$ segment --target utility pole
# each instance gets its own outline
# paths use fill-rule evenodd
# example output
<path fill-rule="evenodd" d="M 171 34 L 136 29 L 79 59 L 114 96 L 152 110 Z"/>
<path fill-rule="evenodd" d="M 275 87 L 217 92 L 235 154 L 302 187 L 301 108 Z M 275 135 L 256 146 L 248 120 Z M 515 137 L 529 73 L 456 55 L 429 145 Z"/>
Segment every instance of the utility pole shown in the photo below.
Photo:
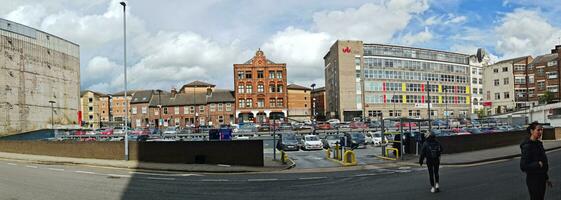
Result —
<path fill-rule="evenodd" d="M 312 121 L 312 125 L 315 118 L 315 99 L 313 95 L 314 89 L 316 85 L 314 82 L 311 86 L 312 89 L 310 93 L 311 107 L 312 107 L 311 111 L 311 116 L 310 120 Z"/>
<path fill-rule="evenodd" d="M 430 106 L 431 102 L 430 93 L 430 84 L 428 80 L 426 86 L 427 93 L 427 97 L 428 101 L 427 106 L 428 104 L 428 117 L 429 129 L 429 133 L 433 132 L 432 131 L 431 116 L 431 110 Z"/>
<path fill-rule="evenodd" d="M 450 125 L 449 121 L 449 117 L 448 104 L 448 88 L 446 88 L 445 91 L 445 107 L 446 121 L 446 125 L 448 130 L 450 128 L 449 123 Z"/>
<path fill-rule="evenodd" d="M 124 137 L 125 145 L 125 160 L 129 160 L 128 137 L 128 114 L 127 85 L 127 79 L 126 66 L 127 68 L 126 61 L 126 2 L 123 1 L 119 3 L 123 6 L 123 24 L 124 30 L 123 28 L 124 38 L 124 85 L 125 91 L 124 89 L 125 109 L 125 122 L 124 127 L 125 139 Z"/>

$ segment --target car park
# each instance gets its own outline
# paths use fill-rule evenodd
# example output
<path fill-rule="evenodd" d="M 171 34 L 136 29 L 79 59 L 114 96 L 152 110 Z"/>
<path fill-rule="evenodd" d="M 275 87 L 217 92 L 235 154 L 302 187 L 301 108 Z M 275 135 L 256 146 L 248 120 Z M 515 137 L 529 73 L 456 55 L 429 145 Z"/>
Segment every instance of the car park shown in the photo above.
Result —
<path fill-rule="evenodd" d="M 328 135 L 322 139 L 323 146 L 325 149 L 330 148 L 334 148 L 337 142 L 338 144 L 340 140 L 339 136 L 335 135 Z"/>
<path fill-rule="evenodd" d="M 300 147 L 300 146 L 299 142 L 295 134 L 291 133 L 284 133 L 286 134 L 281 134 L 281 138 L 280 139 L 277 143 L 277 149 L 285 151 L 298 151 Z"/>
<path fill-rule="evenodd" d="M 301 148 L 304 150 L 319 150 L 323 149 L 323 145 L 321 141 L 317 135 L 307 135 L 302 139 Z"/>

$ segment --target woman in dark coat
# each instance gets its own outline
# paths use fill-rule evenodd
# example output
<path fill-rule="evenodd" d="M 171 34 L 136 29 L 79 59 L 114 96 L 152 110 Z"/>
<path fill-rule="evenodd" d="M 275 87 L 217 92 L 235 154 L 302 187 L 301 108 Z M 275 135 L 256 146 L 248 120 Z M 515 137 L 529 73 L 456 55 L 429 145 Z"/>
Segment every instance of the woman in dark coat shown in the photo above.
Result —
<path fill-rule="evenodd" d="M 542 143 L 540 139 L 543 133 L 543 129 L 541 125 L 537 122 L 532 122 L 528 127 L 528 131 L 530 135 L 520 144 L 521 151 L 521 155 L 520 166 L 521 170 L 526 173 L 526 182 L 530 195 L 530 200 L 543 200 L 545 195 L 546 183 L 549 187 L 553 187 L 551 183 L 548 176 L 548 160 Z"/>

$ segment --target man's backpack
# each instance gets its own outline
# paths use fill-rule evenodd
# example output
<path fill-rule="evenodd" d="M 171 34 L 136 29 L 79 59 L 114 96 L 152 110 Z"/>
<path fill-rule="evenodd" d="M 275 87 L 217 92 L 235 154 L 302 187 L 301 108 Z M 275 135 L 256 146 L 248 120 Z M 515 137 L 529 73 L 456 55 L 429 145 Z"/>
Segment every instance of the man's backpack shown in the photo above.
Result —
<path fill-rule="evenodd" d="M 429 143 L 428 148 L 428 157 L 431 158 L 435 159 L 440 157 L 441 151 L 440 145 L 437 143 L 432 142 L 434 143 Z"/>

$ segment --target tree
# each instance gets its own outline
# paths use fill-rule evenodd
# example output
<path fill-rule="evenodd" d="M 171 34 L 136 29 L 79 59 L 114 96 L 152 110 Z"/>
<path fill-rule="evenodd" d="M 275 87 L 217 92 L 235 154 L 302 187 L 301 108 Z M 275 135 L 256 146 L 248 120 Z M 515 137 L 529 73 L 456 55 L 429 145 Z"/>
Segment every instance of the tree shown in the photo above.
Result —
<path fill-rule="evenodd" d="M 477 115 L 479 119 L 481 119 L 485 117 L 486 115 L 486 109 L 484 108 L 480 109 L 479 109 L 474 112 L 477 114 Z"/>
<path fill-rule="evenodd" d="M 547 104 L 551 102 L 552 102 L 552 101 L 554 97 L 553 93 L 549 91 L 546 91 L 543 95 L 539 97 L 539 103 L 542 104 Z"/>

